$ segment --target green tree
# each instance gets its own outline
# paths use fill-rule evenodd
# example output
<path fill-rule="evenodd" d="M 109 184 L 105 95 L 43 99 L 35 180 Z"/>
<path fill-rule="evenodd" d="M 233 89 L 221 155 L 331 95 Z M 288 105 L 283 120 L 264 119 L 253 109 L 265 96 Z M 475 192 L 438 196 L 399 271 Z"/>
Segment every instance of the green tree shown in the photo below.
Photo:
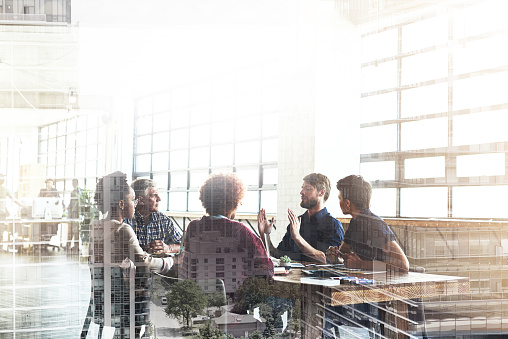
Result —
<path fill-rule="evenodd" d="M 226 305 L 226 300 L 224 294 L 223 294 L 219 292 L 215 292 L 215 293 L 208 295 L 208 307 L 220 307 Z"/>
<path fill-rule="evenodd" d="M 194 314 L 202 314 L 203 309 L 207 306 L 207 300 L 206 296 L 199 286 L 193 280 L 184 280 L 173 284 L 171 289 L 167 294 L 168 304 L 165 311 L 168 316 L 178 317 L 181 316 L 184 323 L 186 323 L 187 327 L 192 327 L 191 319 Z"/>
<path fill-rule="evenodd" d="M 257 330 L 249 334 L 248 338 L 251 339 L 262 339 L 264 338 L 262 333 L 259 331 Z"/>

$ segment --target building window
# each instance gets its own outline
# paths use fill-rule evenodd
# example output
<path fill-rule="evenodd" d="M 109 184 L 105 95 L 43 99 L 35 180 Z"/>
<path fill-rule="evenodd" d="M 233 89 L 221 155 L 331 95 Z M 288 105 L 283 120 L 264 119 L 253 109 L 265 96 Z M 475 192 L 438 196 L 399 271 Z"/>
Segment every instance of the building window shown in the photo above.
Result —
<path fill-rule="evenodd" d="M 370 28 L 362 33 L 362 48 L 361 139 L 360 173 L 373 183 L 372 205 L 380 215 L 390 217 L 485 218 L 508 218 L 508 213 L 500 199 L 485 199 L 479 202 L 471 197 L 504 196 L 508 193 L 507 150 L 508 135 L 503 128 L 508 122 L 508 101 L 504 92 L 499 90 L 499 84 L 508 82 L 507 58 L 497 58 L 505 47 L 507 23 L 492 23 L 484 27 L 474 21 L 485 23 L 479 13 L 496 11 L 492 2 L 483 2 L 473 7 L 450 8 L 446 16 L 438 11 L 431 11 L 403 22 Z M 465 16 L 471 24 L 466 31 L 464 21 Z M 477 57 L 488 54 L 492 57 Z"/>
<path fill-rule="evenodd" d="M 216 274 L 216 278 L 224 278 L 225 274 L 224 276 L 224 272 L 217 272 Z"/>
<path fill-rule="evenodd" d="M 225 263 L 225 259 L 223 258 L 216 258 L 216 264 L 223 264 Z"/>

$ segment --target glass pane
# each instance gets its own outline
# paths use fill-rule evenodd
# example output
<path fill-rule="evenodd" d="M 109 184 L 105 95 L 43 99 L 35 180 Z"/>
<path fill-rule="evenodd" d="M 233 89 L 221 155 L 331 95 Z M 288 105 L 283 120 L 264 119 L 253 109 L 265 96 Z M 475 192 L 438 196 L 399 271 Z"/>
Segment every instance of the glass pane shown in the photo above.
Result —
<path fill-rule="evenodd" d="M 210 127 L 207 125 L 198 126 L 190 128 L 190 146 L 197 146 L 208 145 L 210 141 Z"/>
<path fill-rule="evenodd" d="M 389 152 L 397 150 L 397 127 L 394 123 L 389 125 L 380 126 L 365 128 L 360 129 L 361 140 L 360 138 L 361 146 L 361 153 L 365 154 L 366 153 Z"/>
<path fill-rule="evenodd" d="M 185 127 L 188 127 L 189 121 L 189 110 L 190 109 L 187 108 L 183 109 L 178 109 L 171 112 L 171 128 L 173 129 Z"/>
<path fill-rule="evenodd" d="M 508 135 L 506 131 L 506 126 L 508 126 L 508 110 L 499 110 L 501 111 L 485 112 L 455 116 L 453 118 L 453 145 L 456 146 L 460 145 L 477 144 L 495 142 L 508 141 Z M 474 133 L 471 132 L 474 127 Z"/>
<path fill-rule="evenodd" d="M 64 173 L 65 175 L 65 169 L 64 165 L 59 165 L 57 166 L 56 167 L 56 174 L 55 174 L 57 178 L 63 178 L 65 177 Z"/>
<path fill-rule="evenodd" d="M 436 119 L 430 119 L 404 123 L 402 124 L 401 139 L 401 146 L 402 150 L 408 150 L 443 147 L 446 147 L 448 143 L 448 122 L 447 118 L 438 118 Z"/>
<path fill-rule="evenodd" d="M 137 108 L 136 112 L 138 116 L 146 115 L 154 113 L 153 112 L 153 98 L 151 97 L 146 97 L 148 98 L 143 98 L 137 101 Z"/>
<path fill-rule="evenodd" d="M 187 172 L 171 172 L 170 175 L 171 180 L 170 184 L 170 188 L 173 189 L 177 189 L 182 188 L 186 189 L 187 187 Z"/>
<path fill-rule="evenodd" d="M 169 210 L 174 211 L 186 211 L 187 207 L 187 193 L 185 192 L 170 192 L 168 196 Z"/>
<path fill-rule="evenodd" d="M 259 114 L 261 111 L 261 105 L 258 92 L 249 92 L 251 93 L 246 93 L 238 95 L 235 101 L 236 105 L 235 109 L 236 108 L 235 112 L 237 116 L 245 116 L 255 114 Z"/>
<path fill-rule="evenodd" d="M 492 1 L 482 1 L 479 5 L 469 6 L 455 16 L 454 35 L 457 35 L 461 37 L 482 34 L 491 31 L 503 28 L 506 28 L 506 13 L 508 10 L 508 4 L 503 0 L 496 0 Z"/>
<path fill-rule="evenodd" d="M 200 104 L 192 106 L 191 109 L 191 119 L 190 123 L 193 125 L 198 124 L 206 124 L 210 123 L 212 117 L 211 116 L 211 110 L 210 103 L 203 103 L 205 104 Z"/>
<path fill-rule="evenodd" d="M 66 165 L 65 170 L 65 177 L 70 178 L 74 177 L 74 163 Z M 68 186 L 71 187 L 73 186 Z"/>
<path fill-rule="evenodd" d="M 403 26 L 402 31 L 402 49 L 403 53 L 418 50 L 426 47 L 446 43 L 448 39 L 448 19 L 446 15 L 442 15 Z"/>
<path fill-rule="evenodd" d="M 486 186 L 464 187 L 453 187 L 453 205 L 452 212 L 454 218 L 508 218 L 508 211 L 506 208 L 506 196 L 508 196 L 508 186 L 504 185 L 500 185 L 496 186 Z"/>
<path fill-rule="evenodd" d="M 276 139 L 272 139 L 270 140 L 266 140 L 262 141 L 262 162 L 276 162 L 278 159 L 278 140 Z"/>
<path fill-rule="evenodd" d="M 70 119 L 68 120 L 67 121 L 67 125 L 66 129 L 68 134 L 73 133 L 75 132 L 76 128 L 76 119 Z"/>
<path fill-rule="evenodd" d="M 250 117 L 237 120 L 235 129 L 236 135 L 236 140 L 243 140 L 250 139 L 259 138 L 260 134 L 261 127 L 260 122 L 260 116 L 253 116 L 255 117 Z"/>
<path fill-rule="evenodd" d="M 175 108 L 187 107 L 191 104 L 190 97 L 191 97 L 190 92 L 190 88 L 191 87 L 187 86 L 186 87 L 182 87 L 175 89 L 172 93 L 171 100 L 172 98 L 172 107 Z"/>
<path fill-rule="evenodd" d="M 442 83 L 440 84 L 424 86 L 402 91 L 401 96 L 401 117 L 409 117 L 437 113 L 447 112 L 448 108 L 448 87 L 447 83 Z"/>
<path fill-rule="evenodd" d="M 159 211 L 167 211 L 168 209 L 168 193 L 165 191 L 159 191 L 159 195 L 161 200 L 159 203 Z"/>
<path fill-rule="evenodd" d="M 242 180 L 243 184 L 247 186 L 254 186 L 259 187 L 259 171 L 256 167 L 256 169 L 237 169 L 236 175 Z"/>
<path fill-rule="evenodd" d="M 85 131 L 81 131 L 76 134 L 76 145 L 81 146 L 87 145 L 86 144 L 86 139 L 87 135 Z"/>
<path fill-rule="evenodd" d="M 48 140 L 48 151 L 51 152 L 55 152 L 56 150 L 56 139 L 54 138 L 52 138 Z"/>
<path fill-rule="evenodd" d="M 420 188 L 401 188 L 401 209 L 400 213 L 401 217 L 429 217 L 442 218 L 447 217 L 448 191 L 446 187 L 424 187 Z"/>
<path fill-rule="evenodd" d="M 371 204 L 371 208 L 374 214 L 379 216 L 392 217 L 396 216 L 396 188 L 376 188 L 372 190 Z"/>
<path fill-rule="evenodd" d="M 280 101 L 279 96 L 280 96 L 278 88 L 274 89 L 270 88 L 263 90 L 263 96 L 262 100 L 261 105 L 262 112 L 277 112 L 279 109 L 279 105 Z M 273 81 L 280 81 L 277 79 L 273 79 L 275 80 L 270 80 Z M 267 80 L 267 84 L 269 80 Z"/>
<path fill-rule="evenodd" d="M 135 129 L 137 134 L 144 134 L 151 133 L 152 131 L 152 117 L 150 114 L 149 116 L 145 116 L 138 118 L 135 122 Z"/>
<path fill-rule="evenodd" d="M 192 171 L 190 174 L 190 187 L 194 188 L 198 188 L 202 186 L 208 177 L 209 175 L 208 171 Z"/>
<path fill-rule="evenodd" d="M 48 137 L 49 128 L 47 127 L 42 127 L 40 130 L 40 136 L 41 140 L 46 140 Z"/>
<path fill-rule="evenodd" d="M 74 134 L 68 134 L 66 138 L 66 147 L 68 148 L 75 147 L 76 137 L 76 135 Z"/>
<path fill-rule="evenodd" d="M 56 124 L 53 124 L 48 126 L 49 130 L 49 137 L 52 138 L 56 137 Z"/>
<path fill-rule="evenodd" d="M 144 135 L 146 136 L 137 137 L 136 142 L 136 152 L 139 153 L 146 153 L 151 152 L 151 142 L 152 140 L 151 135 Z"/>
<path fill-rule="evenodd" d="M 454 82 L 454 94 L 453 109 L 457 110 L 492 105 L 506 103 L 506 92 L 505 88 L 502 84 L 508 83 L 508 71 L 495 74 L 487 75 L 459 80 Z"/>
<path fill-rule="evenodd" d="M 169 130 L 170 126 L 170 113 L 167 112 L 163 113 L 157 114 L 153 116 L 153 131 L 156 132 Z"/>
<path fill-rule="evenodd" d="M 367 181 L 382 180 L 395 180 L 395 161 L 383 161 L 381 162 L 370 162 L 360 163 L 360 173 Z"/>
<path fill-rule="evenodd" d="M 185 148 L 188 147 L 188 141 L 189 133 L 188 129 L 177 129 L 179 130 L 174 130 L 170 131 L 170 148 L 173 149 Z"/>
<path fill-rule="evenodd" d="M 263 115 L 262 120 L 263 121 L 262 126 L 262 136 L 264 137 L 273 136 L 277 136 L 278 134 L 278 126 L 279 116 L 276 112 L 271 114 L 267 114 Z"/>
<path fill-rule="evenodd" d="M 234 125 L 233 121 L 224 121 L 217 123 L 213 123 L 211 129 L 212 136 L 211 138 L 212 144 L 231 142 L 234 140 Z"/>
<path fill-rule="evenodd" d="M 199 192 L 189 192 L 189 197 L 188 206 L 189 204 L 188 210 L 194 212 L 201 212 L 204 214 L 205 214 L 205 210 L 202 205 L 201 201 L 199 199 Z"/>
<path fill-rule="evenodd" d="M 396 61 L 389 61 L 387 62 L 383 62 L 373 66 L 362 67 L 362 92 L 370 92 L 385 89 L 395 88 L 397 85 L 397 65 Z"/>
<path fill-rule="evenodd" d="M 247 213 L 252 214 L 256 213 L 257 214 L 259 210 L 259 191 L 247 191 L 238 209 L 239 214 L 240 213 Z"/>
<path fill-rule="evenodd" d="M 384 58 L 391 56 L 397 55 L 398 45 L 398 34 L 397 29 L 391 29 L 375 34 L 367 35 L 361 39 L 362 47 L 361 51 L 362 57 L 362 61 L 366 62 Z"/>
<path fill-rule="evenodd" d="M 154 153 L 152 156 L 152 171 L 165 171 L 169 169 L 169 162 L 168 164 L 169 153 L 167 152 L 163 152 L 159 153 Z"/>
<path fill-rule="evenodd" d="M 215 167 L 215 166 L 219 166 L 230 165 L 233 163 L 233 153 L 234 153 L 232 144 L 225 144 L 227 145 L 213 146 L 211 148 L 211 165 Z"/>
<path fill-rule="evenodd" d="M 86 164 L 86 175 L 89 176 L 96 176 L 97 174 L 97 162 L 95 161 L 87 161 Z"/>
<path fill-rule="evenodd" d="M 169 93 L 163 93 L 154 96 L 153 101 L 154 108 L 154 112 L 158 112 L 169 111 L 171 107 L 170 102 L 170 97 Z M 165 115 L 167 116 L 167 112 Z"/>
<path fill-rule="evenodd" d="M 76 148 L 76 159 L 79 160 L 85 160 L 86 158 L 86 148 L 84 147 L 80 147 Z"/>
<path fill-rule="evenodd" d="M 83 162 L 77 162 L 75 168 L 75 176 L 78 177 L 84 177 L 85 175 L 85 163 Z M 83 159 L 85 158 L 81 158 L 79 159 Z M 95 187 L 94 185 L 93 187 Z"/>
<path fill-rule="evenodd" d="M 164 151 L 169 150 L 169 132 L 163 132 L 165 133 L 161 133 L 153 134 L 153 143 L 152 147 L 154 152 L 159 151 Z"/>
<path fill-rule="evenodd" d="M 87 127 L 87 122 L 86 115 L 82 115 L 78 117 L 77 118 L 76 126 L 78 131 L 85 130 Z"/>
<path fill-rule="evenodd" d="M 61 136 L 63 137 L 58 137 L 57 140 L 57 149 L 60 150 L 65 149 L 65 136 Z"/>
<path fill-rule="evenodd" d="M 224 120 L 226 119 L 230 119 L 234 117 L 235 110 L 234 101 L 229 97 L 225 98 L 220 98 L 213 100 L 211 108 L 211 115 L 213 116 L 213 120 L 218 121 Z M 228 93 L 230 96 L 234 91 L 232 93 Z"/>
<path fill-rule="evenodd" d="M 362 123 L 396 119 L 397 117 L 397 92 L 385 93 L 387 94 L 376 95 L 365 97 L 361 99 L 361 121 Z"/>
<path fill-rule="evenodd" d="M 447 77 L 448 75 L 448 49 L 439 49 L 439 50 L 418 54 L 408 57 L 402 59 L 401 85 L 406 85 Z"/>
<path fill-rule="evenodd" d="M 454 48 L 453 63 L 453 69 L 455 75 L 487 69 L 494 69 L 505 66 L 508 59 L 508 49 L 505 48 L 505 44 L 508 39 L 508 33 L 490 38 L 473 41 L 458 45 Z"/>
<path fill-rule="evenodd" d="M 65 150 L 61 150 L 57 152 L 57 164 L 61 164 L 65 163 Z"/>
<path fill-rule="evenodd" d="M 187 150 L 184 150 L 180 151 L 171 151 L 170 154 L 170 168 L 171 170 L 178 169 L 184 169 L 188 167 L 188 152 Z"/>
<path fill-rule="evenodd" d="M 259 142 L 255 141 L 256 142 L 237 143 L 235 147 L 235 164 L 239 164 L 258 163 L 259 161 Z"/>
<path fill-rule="evenodd" d="M 486 176 L 505 175 L 505 153 L 491 153 L 487 154 L 481 154 L 471 155 L 457 156 L 456 160 L 457 168 L 456 166 L 457 177 L 480 176 Z"/>
<path fill-rule="evenodd" d="M 278 169 L 276 168 L 264 168 L 263 171 L 263 185 L 276 185 L 278 182 Z"/>
<path fill-rule="evenodd" d="M 432 157 L 420 158 L 406 159 L 404 163 L 405 169 L 405 179 L 430 178 L 445 177 L 445 159 L 444 155 L 439 157 Z"/>
<path fill-rule="evenodd" d="M 268 190 L 266 191 L 261 191 L 261 207 L 265 209 L 267 214 L 276 214 L 277 212 L 277 191 L 275 190 Z"/>
<path fill-rule="evenodd" d="M 48 150 L 48 142 L 46 140 L 39 142 L 39 152 L 42 153 L 46 153 Z"/>
<path fill-rule="evenodd" d="M 150 171 L 151 163 L 151 155 L 149 154 L 145 154 L 147 155 L 143 155 L 137 156 L 135 158 L 135 171 L 138 172 L 148 172 Z"/>
<path fill-rule="evenodd" d="M 86 154 L 87 152 L 87 158 L 85 159 L 90 160 L 97 159 L 97 145 L 92 145 L 94 144 L 90 145 L 85 149 L 87 149 Z"/>
<path fill-rule="evenodd" d="M 208 147 L 202 147 L 204 148 L 191 149 L 190 152 L 189 167 L 191 168 L 208 167 L 209 163 L 210 151 Z"/>

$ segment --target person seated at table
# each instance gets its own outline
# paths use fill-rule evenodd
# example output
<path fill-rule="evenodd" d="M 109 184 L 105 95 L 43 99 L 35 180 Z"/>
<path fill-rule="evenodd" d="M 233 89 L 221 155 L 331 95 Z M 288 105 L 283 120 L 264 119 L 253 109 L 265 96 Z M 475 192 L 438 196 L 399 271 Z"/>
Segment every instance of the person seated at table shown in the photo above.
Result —
<path fill-rule="evenodd" d="M 123 222 L 123 218 L 132 218 L 137 201 L 133 189 L 128 185 L 125 174 L 121 172 L 115 172 L 101 178 L 97 183 L 94 197 L 97 207 L 102 214 L 102 219 L 93 221 L 90 234 L 90 251 L 89 264 L 93 279 L 92 286 L 92 297 L 87 316 L 82 331 L 81 338 L 87 337 L 87 333 L 98 330 L 98 338 L 102 338 L 103 333 L 122 335 L 131 329 L 135 323 L 135 333 L 131 333 L 125 337 L 133 338 L 139 338 L 141 327 L 149 325 L 144 323 L 145 316 L 139 316 L 147 312 L 149 300 L 149 288 L 148 284 L 150 272 L 167 274 L 177 259 L 169 258 L 156 258 L 149 255 L 142 249 L 131 226 Z M 97 338 L 97 332 L 92 336 Z M 112 313 L 106 315 L 105 311 Z"/>
<path fill-rule="evenodd" d="M 325 252 L 329 246 L 340 246 L 344 235 L 344 231 L 341 223 L 328 212 L 325 206 L 325 203 L 329 196 L 331 188 L 330 181 L 325 175 L 318 173 L 311 173 L 303 178 L 302 188 L 300 193 L 301 197 L 300 207 L 307 209 L 305 213 L 297 217 L 293 211 L 288 208 L 288 216 L 290 223 L 282 240 L 276 248 L 272 244 L 270 237 L 273 225 L 273 219 L 268 221 L 265 210 L 261 209 L 258 214 L 258 228 L 261 239 L 264 241 L 269 249 L 270 255 L 277 258 L 284 255 L 289 256 L 292 260 L 309 262 L 326 263 L 326 259 Z"/>
<path fill-rule="evenodd" d="M 218 278 L 223 279 L 226 287 L 226 293 L 230 294 L 235 292 L 237 286 L 250 276 L 271 278 L 274 273 L 274 267 L 260 239 L 252 230 L 242 223 L 234 220 L 237 209 L 245 193 L 245 188 L 241 180 L 233 173 L 210 174 L 199 190 L 199 198 L 208 215 L 190 222 L 186 231 L 184 241 L 183 263 L 180 268 L 179 277 L 185 279 L 191 278 L 200 281 Z M 211 272 L 208 267 L 216 270 Z"/>
<path fill-rule="evenodd" d="M 50 178 L 49 178 L 45 180 L 45 188 L 41 189 L 39 195 L 39 197 L 60 197 L 60 196 L 57 190 L 54 186 L 54 180 Z"/>
<path fill-rule="evenodd" d="M 339 191 L 339 203 L 343 214 L 348 214 L 352 216 L 349 226 L 345 234 L 343 243 L 340 248 L 332 247 L 327 250 L 327 254 L 333 258 L 329 259 L 333 261 L 340 253 L 346 267 L 350 268 L 372 270 L 376 261 L 387 265 L 387 271 L 396 272 L 407 273 L 409 269 L 409 264 L 408 259 L 396 240 L 396 236 L 385 222 L 378 216 L 371 212 L 369 208 L 372 191 L 372 185 L 360 175 L 351 175 L 337 181 L 337 188 Z"/>

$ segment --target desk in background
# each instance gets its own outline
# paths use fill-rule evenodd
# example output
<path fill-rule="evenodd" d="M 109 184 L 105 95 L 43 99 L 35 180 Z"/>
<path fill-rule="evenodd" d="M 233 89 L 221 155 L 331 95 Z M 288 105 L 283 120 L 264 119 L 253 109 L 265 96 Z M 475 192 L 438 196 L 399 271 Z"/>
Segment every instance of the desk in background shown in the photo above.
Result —
<path fill-rule="evenodd" d="M 402 338 L 407 338 L 409 326 L 406 300 L 443 295 L 455 295 L 469 292 L 469 279 L 459 277 L 410 272 L 406 274 L 397 276 L 390 276 L 385 273 L 378 273 L 374 274 L 375 283 L 362 285 L 348 284 L 343 284 L 335 286 L 324 286 L 321 281 L 311 282 L 306 278 L 304 283 L 300 280 L 303 276 L 301 269 L 292 269 L 288 275 L 282 276 L 275 276 L 274 280 L 279 283 L 298 284 L 301 292 L 302 320 L 302 338 L 321 338 L 323 326 L 324 311 L 331 306 L 381 302 L 392 302 L 393 311 L 388 313 L 384 321 L 389 325 L 385 327 L 390 333 L 387 337 Z M 367 279 L 370 275 L 364 275 Z M 351 271 L 352 276 L 356 274 Z M 329 282 L 325 280 L 325 284 Z"/>

